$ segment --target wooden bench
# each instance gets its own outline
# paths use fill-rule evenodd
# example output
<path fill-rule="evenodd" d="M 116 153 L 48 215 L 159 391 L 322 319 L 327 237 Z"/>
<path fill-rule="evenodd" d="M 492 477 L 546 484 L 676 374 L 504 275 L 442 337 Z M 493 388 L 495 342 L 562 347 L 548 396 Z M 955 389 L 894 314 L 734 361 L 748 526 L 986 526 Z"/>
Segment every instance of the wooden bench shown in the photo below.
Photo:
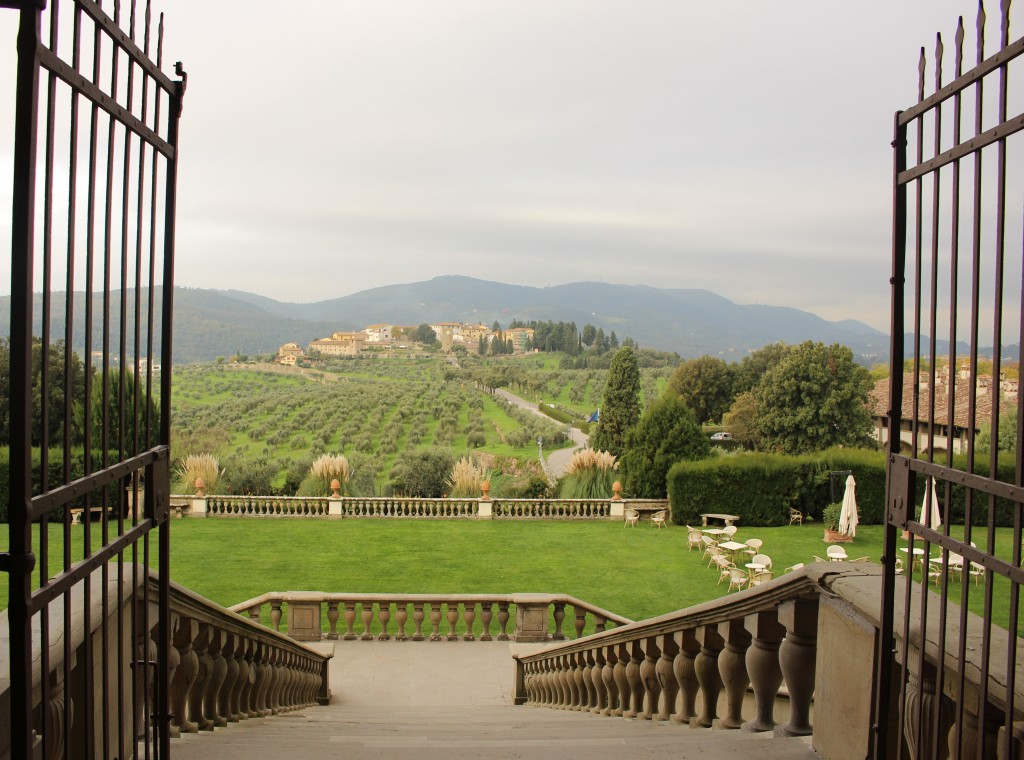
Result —
<path fill-rule="evenodd" d="M 729 514 L 713 513 L 705 513 L 701 515 L 702 519 L 702 526 L 707 526 L 709 520 L 718 520 L 723 522 L 726 527 L 731 526 L 740 520 L 739 516 Z"/>

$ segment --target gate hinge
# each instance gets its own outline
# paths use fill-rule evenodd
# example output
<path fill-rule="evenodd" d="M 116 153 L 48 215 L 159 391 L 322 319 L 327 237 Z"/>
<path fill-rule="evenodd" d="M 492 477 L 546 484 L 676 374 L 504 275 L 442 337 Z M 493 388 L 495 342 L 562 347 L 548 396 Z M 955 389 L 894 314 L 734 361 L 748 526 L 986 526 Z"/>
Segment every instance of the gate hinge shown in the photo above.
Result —
<path fill-rule="evenodd" d="M 889 498 L 887 506 L 887 522 L 903 530 L 908 530 L 908 521 L 912 512 L 912 473 L 909 460 L 905 457 L 890 454 L 889 461 Z"/>
<path fill-rule="evenodd" d="M 36 559 L 35 554 L 31 552 L 24 554 L 13 554 L 9 552 L 0 552 L 0 571 L 9 573 L 17 571 L 23 573 L 31 573 L 34 569 L 36 565 Z"/>

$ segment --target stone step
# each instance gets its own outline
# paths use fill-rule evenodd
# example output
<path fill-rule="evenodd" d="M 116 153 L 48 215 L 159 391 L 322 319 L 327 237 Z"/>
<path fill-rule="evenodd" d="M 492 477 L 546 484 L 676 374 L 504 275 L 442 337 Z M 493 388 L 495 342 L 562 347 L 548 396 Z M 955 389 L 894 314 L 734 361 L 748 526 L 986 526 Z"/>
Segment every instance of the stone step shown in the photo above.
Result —
<path fill-rule="evenodd" d="M 729 760 L 815 760 L 817 756 L 810 746 L 810 739 L 777 739 L 768 734 L 750 734 L 737 731 L 697 730 L 671 723 L 602 717 L 593 714 L 519 706 L 359 708 L 336 705 L 243 722 L 209 733 L 186 735 L 172 742 L 172 756 L 179 760 L 255 760 L 284 757 L 299 760 L 344 757 L 379 759 L 418 758 L 536 758 L 540 760 L 593 759 L 651 756 Z"/>

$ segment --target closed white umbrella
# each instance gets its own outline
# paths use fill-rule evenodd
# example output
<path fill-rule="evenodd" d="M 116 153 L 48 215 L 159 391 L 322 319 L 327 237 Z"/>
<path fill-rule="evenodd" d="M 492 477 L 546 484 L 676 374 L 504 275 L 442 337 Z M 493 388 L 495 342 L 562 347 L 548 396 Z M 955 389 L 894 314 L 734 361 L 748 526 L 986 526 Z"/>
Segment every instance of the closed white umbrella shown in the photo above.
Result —
<path fill-rule="evenodd" d="M 854 478 L 851 473 L 847 478 L 838 527 L 839 533 L 853 537 L 856 533 L 856 527 L 859 521 L 855 494 L 856 484 Z"/>
<path fill-rule="evenodd" d="M 936 529 L 941 525 L 942 520 L 937 493 L 937 486 L 935 478 L 932 477 L 926 487 L 925 497 L 921 507 L 920 519 L 919 521 L 927 527 Z"/>

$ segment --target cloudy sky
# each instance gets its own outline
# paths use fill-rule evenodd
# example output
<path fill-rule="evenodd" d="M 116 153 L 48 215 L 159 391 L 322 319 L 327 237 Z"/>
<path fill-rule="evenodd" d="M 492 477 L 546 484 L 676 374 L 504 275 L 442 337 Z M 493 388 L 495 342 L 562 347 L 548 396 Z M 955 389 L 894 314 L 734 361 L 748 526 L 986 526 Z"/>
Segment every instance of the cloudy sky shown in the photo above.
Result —
<path fill-rule="evenodd" d="M 972 0 L 733 0 L 729 3 L 661 0 L 316 0 L 299 4 L 165 0 L 167 61 L 181 60 L 190 76 L 182 124 L 177 284 L 242 289 L 288 301 L 318 301 L 377 286 L 453 274 L 538 286 L 584 280 L 712 290 L 737 302 L 797 306 L 831 319 L 858 318 L 884 330 L 888 322 L 892 113 L 915 100 L 919 47 L 934 48 L 937 30 L 950 42 L 959 13 L 972 29 L 977 6 Z M 0 9 L 0 97 L 10 104 L 16 13 Z M 10 208 L 10 110 L 5 104 L 0 131 L 3 208 Z"/>

